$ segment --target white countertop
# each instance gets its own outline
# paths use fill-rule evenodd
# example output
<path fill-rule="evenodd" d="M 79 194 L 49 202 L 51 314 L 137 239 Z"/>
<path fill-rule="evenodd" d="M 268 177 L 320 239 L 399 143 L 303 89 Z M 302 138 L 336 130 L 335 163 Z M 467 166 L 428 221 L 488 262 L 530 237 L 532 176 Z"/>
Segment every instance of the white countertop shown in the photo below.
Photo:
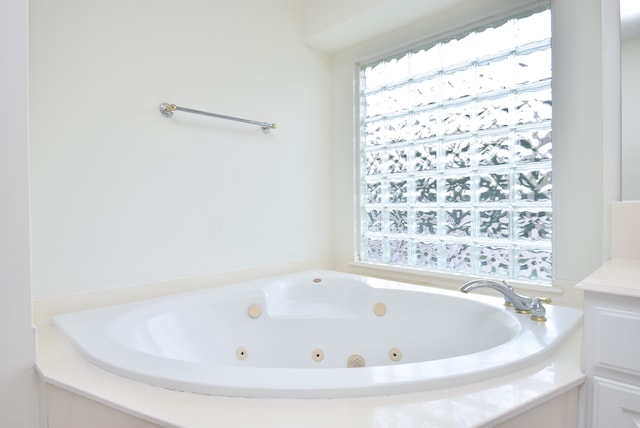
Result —
<path fill-rule="evenodd" d="M 618 259 L 612 259 L 604 264 L 592 274 L 575 286 L 578 288 L 584 290 L 631 297 L 640 297 L 640 259 L 632 259 L 620 258 Z"/>
<path fill-rule="evenodd" d="M 402 426 L 482 427 L 493 426 L 574 388 L 584 382 L 584 376 L 579 367 L 582 332 L 579 328 L 555 355 L 526 369 L 485 381 L 454 388 L 391 396 L 339 399 L 254 399 L 211 396 L 172 391 L 125 379 L 92 366 L 76 353 L 56 329 L 50 326 L 40 326 L 37 333 L 38 343 L 37 369 L 46 382 L 164 427 L 207 428 L 219 425 L 228 428 L 324 428 L 328 427 L 377 428 Z"/>

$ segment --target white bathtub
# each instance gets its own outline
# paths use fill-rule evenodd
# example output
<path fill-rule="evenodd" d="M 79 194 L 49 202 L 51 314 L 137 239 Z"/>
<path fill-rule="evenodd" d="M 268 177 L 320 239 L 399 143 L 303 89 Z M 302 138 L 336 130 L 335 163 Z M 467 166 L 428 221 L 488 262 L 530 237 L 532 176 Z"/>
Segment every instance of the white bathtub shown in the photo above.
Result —
<path fill-rule="evenodd" d="M 580 323 L 583 311 L 571 308 L 548 306 L 546 322 L 536 322 L 505 307 L 500 298 L 464 294 L 358 276 L 318 270 L 212 288 L 163 298 L 56 316 L 53 321 L 82 356 L 95 365 L 121 376 L 168 389 L 214 395 L 250 397 L 328 398 L 407 393 L 467 384 L 527 367 L 551 354 Z"/>

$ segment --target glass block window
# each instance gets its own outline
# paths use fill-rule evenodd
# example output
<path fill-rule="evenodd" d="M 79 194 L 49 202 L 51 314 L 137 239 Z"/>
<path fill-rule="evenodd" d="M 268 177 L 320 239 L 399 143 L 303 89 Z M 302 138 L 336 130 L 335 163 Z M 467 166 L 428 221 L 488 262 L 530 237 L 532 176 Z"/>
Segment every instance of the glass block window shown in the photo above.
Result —
<path fill-rule="evenodd" d="M 465 34 L 405 51 L 378 61 L 360 65 L 360 202 L 359 207 L 360 229 L 359 256 L 361 261 L 378 264 L 550 284 L 552 277 L 552 165 L 551 17 L 548 9 L 507 19 Z"/>

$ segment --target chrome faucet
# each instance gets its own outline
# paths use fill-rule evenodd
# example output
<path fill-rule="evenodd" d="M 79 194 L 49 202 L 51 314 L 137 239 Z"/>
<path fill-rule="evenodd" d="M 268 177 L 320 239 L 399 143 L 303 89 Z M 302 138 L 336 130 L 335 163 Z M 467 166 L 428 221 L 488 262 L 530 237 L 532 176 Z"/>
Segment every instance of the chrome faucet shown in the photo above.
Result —
<path fill-rule="evenodd" d="M 546 321 L 546 310 L 542 304 L 542 302 L 549 304 L 552 300 L 548 298 L 534 298 L 518 295 L 509 284 L 505 283 L 501 284 L 497 282 L 489 280 L 480 279 L 470 281 L 464 284 L 460 288 L 460 292 L 467 293 L 479 288 L 489 288 L 499 292 L 503 295 L 505 301 L 505 305 L 514 307 L 515 311 L 519 313 L 531 314 L 531 319 L 538 321 Z"/>

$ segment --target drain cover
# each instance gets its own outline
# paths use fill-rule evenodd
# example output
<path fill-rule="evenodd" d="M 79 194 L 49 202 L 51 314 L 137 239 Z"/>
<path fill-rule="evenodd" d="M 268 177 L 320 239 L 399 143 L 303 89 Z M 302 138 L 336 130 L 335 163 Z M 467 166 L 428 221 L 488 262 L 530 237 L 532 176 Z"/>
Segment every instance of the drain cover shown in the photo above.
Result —
<path fill-rule="evenodd" d="M 365 367 L 365 361 L 363 357 L 359 355 L 355 354 L 350 356 L 347 360 L 347 367 L 351 368 L 364 367 Z"/>

